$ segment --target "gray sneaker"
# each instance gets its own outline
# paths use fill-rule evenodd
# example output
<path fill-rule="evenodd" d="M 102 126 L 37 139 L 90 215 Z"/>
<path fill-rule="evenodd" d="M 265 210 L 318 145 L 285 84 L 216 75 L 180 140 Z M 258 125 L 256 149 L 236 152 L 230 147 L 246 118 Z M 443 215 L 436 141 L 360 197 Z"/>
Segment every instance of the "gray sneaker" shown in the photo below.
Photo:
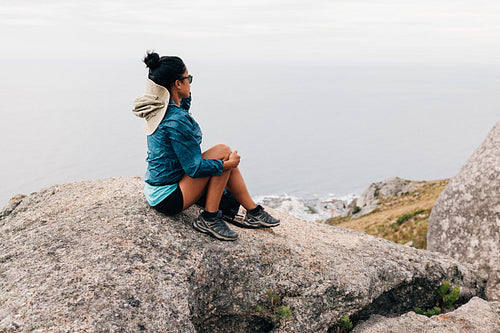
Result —
<path fill-rule="evenodd" d="M 245 217 L 243 221 L 243 224 L 250 227 L 261 227 L 259 226 L 268 227 L 275 227 L 279 225 L 280 224 L 280 220 L 273 217 L 263 209 L 263 207 L 259 205 L 260 209 L 257 214 L 251 214 L 251 213 L 247 211 Z"/>
<path fill-rule="evenodd" d="M 206 233 L 218 239 L 223 240 L 232 241 L 238 239 L 238 234 L 230 229 L 227 225 L 223 219 L 221 211 L 218 211 L 217 217 L 213 218 L 205 218 L 201 212 L 199 216 L 193 223 L 193 228 L 201 232 Z"/>
<path fill-rule="evenodd" d="M 241 215 L 237 215 L 233 217 L 226 215 L 222 214 L 225 221 L 230 223 L 238 227 L 245 228 L 253 229 L 262 227 L 261 223 L 248 221 Z"/>

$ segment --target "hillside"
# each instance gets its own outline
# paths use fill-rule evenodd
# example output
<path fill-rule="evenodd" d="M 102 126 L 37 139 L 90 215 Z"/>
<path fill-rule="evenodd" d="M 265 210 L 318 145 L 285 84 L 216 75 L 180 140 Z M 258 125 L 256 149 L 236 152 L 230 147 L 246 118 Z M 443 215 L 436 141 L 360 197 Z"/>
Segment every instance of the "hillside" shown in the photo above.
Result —
<path fill-rule="evenodd" d="M 373 212 L 357 218 L 352 218 L 352 216 L 342 217 L 341 216 L 332 218 L 325 221 L 328 224 L 361 231 L 372 235 L 390 240 L 402 244 L 406 244 L 410 242 L 411 246 L 421 249 L 426 249 L 427 245 L 427 238 L 428 222 L 431 211 L 438 197 L 450 180 L 446 180 L 426 181 L 412 181 L 416 188 L 408 193 L 398 197 L 381 197 L 380 206 Z"/>

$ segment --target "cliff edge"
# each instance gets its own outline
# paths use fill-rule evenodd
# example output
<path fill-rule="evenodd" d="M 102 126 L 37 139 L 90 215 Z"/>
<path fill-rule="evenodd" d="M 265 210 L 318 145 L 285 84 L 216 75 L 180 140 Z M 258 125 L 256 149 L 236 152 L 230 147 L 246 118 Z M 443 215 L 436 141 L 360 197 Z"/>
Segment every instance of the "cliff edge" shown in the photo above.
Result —
<path fill-rule="evenodd" d="M 435 303 L 435 291 L 445 279 L 462 288 L 460 302 L 465 303 L 473 296 L 484 296 L 485 278 L 479 275 L 469 266 L 444 255 L 401 245 L 352 230 L 296 219 L 288 215 L 272 212 L 282 219 L 282 225 L 273 229 L 252 230 L 235 228 L 241 236 L 237 241 L 229 243 L 219 241 L 193 230 L 192 223 L 199 211 L 194 207 L 173 217 L 167 217 L 149 208 L 143 196 L 143 179 L 137 178 L 114 178 L 53 186 L 20 199 L 0 215 L 0 327 L 9 332 L 44 331 L 206 332 L 334 332 L 339 317 L 348 316 L 355 322 L 366 319 L 372 315 L 395 316 L 411 310 L 415 307 L 428 308 Z"/>

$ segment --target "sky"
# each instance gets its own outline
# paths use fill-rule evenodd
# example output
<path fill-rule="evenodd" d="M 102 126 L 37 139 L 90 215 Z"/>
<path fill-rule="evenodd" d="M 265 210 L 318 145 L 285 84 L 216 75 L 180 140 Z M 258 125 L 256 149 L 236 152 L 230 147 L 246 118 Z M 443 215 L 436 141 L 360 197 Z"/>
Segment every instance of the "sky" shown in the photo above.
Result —
<path fill-rule="evenodd" d="M 52 0 L 44 1 L 2 0 L 0 8 L 0 27 L 3 51 L 1 58 L 21 57 L 76 58 L 110 59 L 118 57 L 134 58 L 151 48 L 162 54 L 182 54 L 186 59 L 197 60 L 247 61 L 251 60 L 344 63 L 364 63 L 473 64 L 498 65 L 500 61 L 500 47 L 498 42 L 500 35 L 500 2 L 493 0 L 462 1 L 458 0 L 423 0 L 419 1 L 395 0 L 317 0 L 313 1 L 279 0 L 233 0 L 146 1 L 88 0 L 84 1 Z"/>
<path fill-rule="evenodd" d="M 293 151 L 300 142 L 301 125 L 307 125 L 307 143 L 315 149 L 308 149 L 305 160 L 320 164 L 326 174 L 331 174 L 329 159 L 322 163 L 318 156 L 339 154 L 335 169 L 357 170 L 356 189 L 362 188 L 384 176 L 404 175 L 403 167 L 434 160 L 437 164 L 426 167 L 431 171 L 444 168 L 439 177 L 450 177 L 473 151 L 499 119 L 497 93 L 500 86 L 500 4 L 497 0 L 411 0 L 237 0 L 132 1 L 128 0 L 71 1 L 67 0 L 0 0 L 0 120 L 0 155 L 3 159 L 0 168 L 0 204 L 15 193 L 26 193 L 55 183 L 121 175 L 143 175 L 145 147 L 142 127 L 130 113 L 132 99 L 143 92 L 146 69 L 141 60 L 146 51 L 152 49 L 163 55 L 180 55 L 195 78 L 193 85 L 196 102 L 194 112 L 204 131 L 204 143 L 236 142 L 238 149 L 247 147 L 248 161 L 260 162 L 259 149 L 250 152 L 253 127 L 276 136 L 268 142 L 280 142 L 275 146 L 266 145 L 266 161 L 274 160 L 276 169 L 295 156 L 283 150 L 282 141 Z M 276 190 L 261 184 L 273 183 L 270 174 L 249 163 L 249 184 L 260 184 L 262 192 Z M 376 174 L 374 157 L 392 159 L 397 147 L 406 144 L 408 140 L 408 159 L 395 158 L 402 166 L 380 164 Z M 219 118 L 213 119 L 216 112 L 228 112 L 219 116 L 237 123 L 220 130 Z M 286 118 L 296 116 L 305 109 L 309 116 L 304 124 Z M 257 109 L 247 100 L 256 96 L 262 101 Z M 439 145 L 441 159 L 431 156 Z M 335 192 L 338 182 L 326 185 Z M 359 147 L 371 154 L 360 154 Z M 305 186 L 313 180 L 304 178 Z"/>

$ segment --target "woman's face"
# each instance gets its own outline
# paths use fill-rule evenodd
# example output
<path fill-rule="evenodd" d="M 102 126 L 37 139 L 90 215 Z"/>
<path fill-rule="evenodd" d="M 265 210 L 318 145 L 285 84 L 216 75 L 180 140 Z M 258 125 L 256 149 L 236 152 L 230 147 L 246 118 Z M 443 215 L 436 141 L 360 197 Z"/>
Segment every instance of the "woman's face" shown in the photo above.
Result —
<path fill-rule="evenodd" d="M 186 70 L 183 75 L 182 77 L 184 78 L 178 80 L 181 82 L 179 89 L 179 96 L 182 98 L 186 98 L 190 96 L 190 85 L 188 77 L 188 71 L 186 67 Z"/>

